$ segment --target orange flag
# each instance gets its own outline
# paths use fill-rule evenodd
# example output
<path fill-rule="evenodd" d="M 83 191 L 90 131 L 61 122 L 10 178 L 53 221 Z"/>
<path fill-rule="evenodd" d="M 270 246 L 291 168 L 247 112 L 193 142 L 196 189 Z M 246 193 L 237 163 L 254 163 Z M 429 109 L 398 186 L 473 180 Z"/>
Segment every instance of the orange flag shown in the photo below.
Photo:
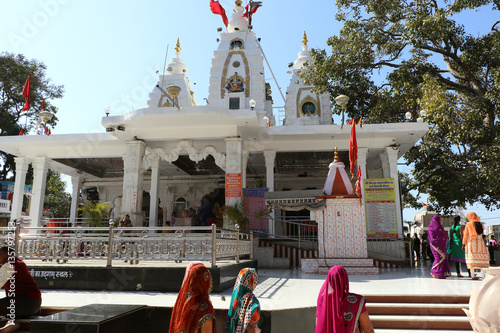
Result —
<path fill-rule="evenodd" d="M 355 126 L 355 122 L 353 119 L 352 123 L 352 127 L 350 140 L 349 153 L 350 167 L 350 171 L 352 176 L 351 179 L 353 179 L 355 166 L 357 159 L 357 155 L 358 149 L 356 135 Z"/>
<path fill-rule="evenodd" d="M 360 165 L 358 165 L 357 178 L 357 180 L 355 186 L 355 190 L 354 188 L 355 193 L 357 193 L 360 198 L 360 202 L 362 198 L 361 181 L 361 169 Z"/>
<path fill-rule="evenodd" d="M 24 87 L 23 90 L 23 94 L 25 98 L 26 103 L 22 110 L 23 111 L 28 111 L 30 107 L 30 72 L 29 74 Z"/>

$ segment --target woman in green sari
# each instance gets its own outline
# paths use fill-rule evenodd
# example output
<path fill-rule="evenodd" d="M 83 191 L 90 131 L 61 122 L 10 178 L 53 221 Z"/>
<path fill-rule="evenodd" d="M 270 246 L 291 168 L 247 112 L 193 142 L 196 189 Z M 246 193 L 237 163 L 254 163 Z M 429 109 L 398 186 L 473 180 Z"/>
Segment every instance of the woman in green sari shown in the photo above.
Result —
<path fill-rule="evenodd" d="M 460 216 L 456 216 L 454 219 L 454 224 L 450 227 L 449 232 L 449 238 L 447 252 L 449 255 L 449 261 L 455 262 L 456 271 L 457 273 L 457 277 L 463 277 L 460 271 L 460 267 L 461 263 L 465 263 L 465 251 L 462 250 L 462 234 L 460 222 Z M 469 277 L 472 276 L 469 269 Z"/>
<path fill-rule="evenodd" d="M 258 333 L 260 330 L 257 325 L 260 319 L 260 315 L 261 311 L 259 302 L 253 293 L 254 290 L 258 282 L 258 276 L 256 270 L 253 268 L 243 268 L 240 272 L 236 280 L 232 295 L 225 331 L 227 333 Z"/>

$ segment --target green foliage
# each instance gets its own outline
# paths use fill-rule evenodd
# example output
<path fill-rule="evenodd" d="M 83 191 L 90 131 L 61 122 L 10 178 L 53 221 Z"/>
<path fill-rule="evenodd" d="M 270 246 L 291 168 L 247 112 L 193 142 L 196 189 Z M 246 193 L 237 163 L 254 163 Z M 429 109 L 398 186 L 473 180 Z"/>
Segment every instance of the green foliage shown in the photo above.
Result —
<path fill-rule="evenodd" d="M 61 179 L 59 173 L 51 170 L 49 170 L 47 176 L 46 190 L 45 197 L 44 208 L 48 207 L 50 212 L 54 213 L 54 217 L 58 217 L 63 218 L 69 217 L 71 204 L 71 195 L 66 192 L 66 184 Z"/>
<path fill-rule="evenodd" d="M 63 94 L 63 86 L 58 86 L 53 84 L 50 79 L 45 77 L 46 66 L 42 63 L 35 60 L 26 59 L 23 55 L 16 55 L 8 53 L 0 53 L 0 135 L 4 136 L 11 135 L 18 135 L 21 129 L 25 132 L 26 115 L 27 121 L 28 131 L 35 127 L 38 116 L 43 99 L 45 99 L 45 109 L 55 114 L 57 113 L 57 108 L 51 104 L 52 100 L 62 98 Z M 0 153 L 0 179 L 12 179 L 15 168 L 13 156 Z M 25 112 L 21 110 L 25 104 L 25 99 L 22 93 L 29 72 L 31 75 L 30 111 Z M 55 115 L 49 123 L 50 127 L 54 127 L 58 121 Z"/>
<path fill-rule="evenodd" d="M 417 198 L 411 196 L 410 190 L 428 194 L 436 209 L 448 212 L 454 207 L 479 202 L 491 209 L 500 207 L 500 148 L 498 135 L 500 122 L 500 30 L 493 30 L 485 35 L 469 34 L 462 25 L 455 21 L 457 14 L 465 15 L 465 11 L 480 10 L 489 15 L 481 19 L 490 20 L 493 27 L 500 28 L 500 21 L 495 22 L 494 17 L 498 18 L 499 2 L 491 0 L 445 0 L 441 1 L 419 0 L 410 2 L 393 0 L 336 0 L 339 10 L 336 18 L 344 24 L 339 36 L 329 37 L 327 44 L 331 50 L 312 50 L 310 64 L 302 75 L 321 92 L 329 92 L 333 98 L 344 93 L 351 98 L 346 110 L 349 116 L 355 118 L 362 116 L 364 123 L 404 122 L 406 112 L 411 112 L 413 119 L 417 118 L 420 110 L 427 110 L 426 120 L 431 128 L 424 138 L 404 156 L 414 168 L 413 174 L 404 176 L 402 194 L 407 205 L 418 205 Z M 340 114 L 340 107 L 333 111 Z"/>
<path fill-rule="evenodd" d="M 83 217 L 89 219 L 88 222 L 90 227 L 102 227 L 102 221 L 108 218 L 108 214 L 109 202 L 102 202 L 94 203 L 89 200 L 86 204 L 82 205 L 79 209 L 83 213 Z"/>

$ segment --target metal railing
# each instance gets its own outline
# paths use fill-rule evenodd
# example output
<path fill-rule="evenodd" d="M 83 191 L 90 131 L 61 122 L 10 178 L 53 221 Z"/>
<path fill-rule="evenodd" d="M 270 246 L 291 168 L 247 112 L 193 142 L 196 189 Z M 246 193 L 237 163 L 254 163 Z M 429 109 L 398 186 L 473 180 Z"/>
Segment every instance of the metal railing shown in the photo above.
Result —
<path fill-rule="evenodd" d="M 393 238 L 377 236 L 370 236 L 367 239 L 367 249 L 370 257 L 376 257 L 376 259 L 392 261 L 407 262 L 411 265 L 412 263 L 412 258 L 409 254 L 411 250 L 411 242 L 407 240 L 398 238 Z"/>
<path fill-rule="evenodd" d="M 0 199 L 0 213 L 10 213 L 10 200 L 8 200 Z"/>
<path fill-rule="evenodd" d="M 292 217 L 289 219 L 273 219 L 274 226 L 274 230 L 278 230 L 281 232 L 273 234 L 261 231 L 253 231 L 255 233 L 268 238 L 287 240 L 297 242 L 299 249 L 303 243 L 312 243 L 317 241 L 318 237 L 318 227 L 317 223 L 309 218 L 303 217 Z"/>
<path fill-rule="evenodd" d="M 14 247 L 16 255 L 23 259 L 52 260 L 62 264 L 70 260 L 106 260 L 108 266 L 112 266 L 112 260 L 123 260 L 137 263 L 141 260 L 158 261 L 209 260 L 214 268 L 218 260 L 225 259 L 233 259 L 238 263 L 241 255 L 249 255 L 253 260 L 253 234 L 241 232 L 239 230 L 219 229 L 214 225 L 206 227 L 157 227 L 153 228 L 135 227 L 116 227 L 111 222 L 109 227 L 65 227 L 61 228 L 39 227 L 23 227 L 18 223 L 15 229 L 15 235 Z M 12 236 L 12 228 L 0 228 L 0 242 L 11 245 L 8 238 Z"/>

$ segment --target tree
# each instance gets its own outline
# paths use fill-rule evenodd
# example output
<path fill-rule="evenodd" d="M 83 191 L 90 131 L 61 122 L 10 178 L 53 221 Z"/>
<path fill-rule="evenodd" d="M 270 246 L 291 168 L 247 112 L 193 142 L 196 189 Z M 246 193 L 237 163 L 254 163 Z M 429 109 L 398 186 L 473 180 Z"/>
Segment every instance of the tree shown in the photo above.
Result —
<path fill-rule="evenodd" d="M 82 205 L 78 210 L 82 211 L 84 218 L 88 219 L 89 227 L 103 227 L 102 221 L 108 218 L 108 211 L 110 204 L 107 202 L 103 202 L 93 203 L 92 201 L 88 201 L 87 203 Z"/>
<path fill-rule="evenodd" d="M 363 116 L 364 123 L 395 122 L 405 121 L 405 113 L 410 112 L 414 120 L 422 109 L 428 111 L 424 119 L 431 127 L 423 139 L 405 155 L 406 161 L 414 167 L 411 177 L 405 177 L 403 195 L 411 206 L 418 206 L 417 198 L 409 198 L 410 190 L 429 194 L 429 199 L 438 210 L 448 212 L 456 206 L 480 202 L 490 209 L 500 207 L 500 143 L 498 138 L 500 95 L 500 21 L 492 22 L 492 31 L 479 37 L 468 33 L 462 25 L 455 21 L 455 17 L 470 10 L 482 10 L 490 15 L 486 20 L 494 16 L 491 11 L 498 11 L 500 4 L 497 0 L 418 0 L 413 2 L 389 0 L 337 0 L 339 11 L 336 18 L 344 24 L 339 36 L 330 37 L 327 42 L 332 53 L 317 49 L 311 51 L 312 59 L 303 75 L 306 81 L 316 86 L 319 92 L 329 92 L 333 98 L 341 93 L 351 96 L 346 112 L 349 116 L 357 118 Z M 379 73 L 386 73 L 385 79 Z"/>
<path fill-rule="evenodd" d="M 71 195 L 66 192 L 66 186 L 65 182 L 61 180 L 59 173 L 48 169 L 46 188 L 44 207 L 48 207 L 49 211 L 53 213 L 55 217 L 59 217 L 64 218 L 69 217 L 70 210 L 71 204 Z"/>
<path fill-rule="evenodd" d="M 42 63 L 35 60 L 26 59 L 23 55 L 16 55 L 8 53 L 0 53 L 0 135 L 4 136 L 9 135 L 18 135 L 22 127 L 24 133 L 31 130 L 35 127 L 43 99 L 45 102 L 45 110 L 57 114 L 57 108 L 51 104 L 52 100 L 62 98 L 63 94 L 63 86 L 54 85 L 45 75 L 46 66 Z M 0 179 L 9 180 L 13 178 L 15 167 L 13 156 L 0 153 Z M 29 72 L 31 75 L 30 109 L 27 111 L 21 111 L 25 103 L 25 99 L 22 93 Z M 58 118 L 54 116 L 49 123 L 51 127 L 55 126 Z"/>

